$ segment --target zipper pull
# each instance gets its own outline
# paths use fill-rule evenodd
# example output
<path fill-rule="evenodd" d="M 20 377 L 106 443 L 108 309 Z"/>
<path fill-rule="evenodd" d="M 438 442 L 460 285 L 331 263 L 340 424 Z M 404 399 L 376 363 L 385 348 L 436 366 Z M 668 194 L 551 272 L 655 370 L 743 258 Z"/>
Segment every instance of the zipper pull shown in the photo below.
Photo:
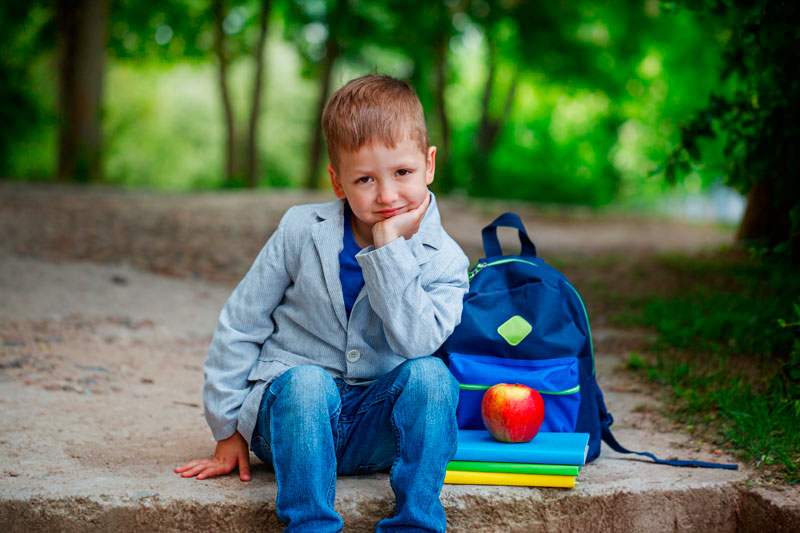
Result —
<path fill-rule="evenodd" d="M 473 270 L 469 272 L 468 277 L 468 281 L 471 282 L 475 275 L 477 275 L 481 270 L 487 266 L 488 266 L 488 262 L 479 262 L 473 269 Z"/>

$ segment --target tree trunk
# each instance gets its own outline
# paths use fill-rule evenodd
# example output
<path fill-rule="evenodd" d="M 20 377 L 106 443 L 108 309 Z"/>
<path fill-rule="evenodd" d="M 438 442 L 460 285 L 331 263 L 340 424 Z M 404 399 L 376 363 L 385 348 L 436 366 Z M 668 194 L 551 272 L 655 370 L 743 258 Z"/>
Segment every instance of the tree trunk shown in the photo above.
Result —
<path fill-rule="evenodd" d="M 253 89 L 253 94 L 249 125 L 247 152 L 247 186 L 253 188 L 257 185 L 258 167 L 257 145 L 258 135 L 258 122 L 261 105 L 261 96 L 263 84 L 264 60 L 265 49 L 271 6 L 271 0 L 263 0 L 260 15 L 260 28 L 255 57 L 256 68 Z"/>
<path fill-rule="evenodd" d="M 492 41 L 490 38 L 487 42 L 488 46 L 489 63 L 487 77 L 481 101 L 481 117 L 476 134 L 475 145 L 478 152 L 485 155 L 488 151 L 490 142 L 492 126 L 492 121 L 490 117 L 490 102 L 494 87 L 494 81 L 497 65 L 496 55 Z"/>
<path fill-rule="evenodd" d="M 511 84 L 506 95 L 502 117 L 498 119 L 492 118 L 490 114 L 490 106 L 491 98 L 494 88 L 494 79 L 497 68 L 497 61 L 495 47 L 493 42 L 490 38 L 487 42 L 489 47 L 489 62 L 488 75 L 482 99 L 482 108 L 481 117 L 475 139 L 475 151 L 473 157 L 473 186 L 477 192 L 490 192 L 491 185 L 490 168 L 490 157 L 504 126 L 508 122 L 512 110 L 521 71 L 516 70 Z"/>
<path fill-rule="evenodd" d="M 506 96 L 506 101 L 504 107 L 504 112 L 502 118 L 494 132 L 494 137 L 492 140 L 492 148 L 496 143 L 503 126 L 508 123 L 513 107 L 519 82 L 520 74 L 520 70 L 516 68 L 511 85 Z"/>
<path fill-rule="evenodd" d="M 102 132 L 100 115 L 102 99 L 106 44 L 108 37 L 109 0 L 59 0 L 56 4 L 60 45 L 59 114 L 60 114 L 57 175 L 60 180 L 101 181 L 103 176 L 102 165 Z"/>
<path fill-rule="evenodd" d="M 767 245 L 774 245 L 786 241 L 791 235 L 791 222 L 790 211 L 792 207 L 790 195 L 783 195 L 776 191 L 776 180 L 769 178 L 763 178 L 755 183 L 748 195 L 747 206 L 737 233 L 737 240 L 744 242 L 755 242 Z"/>
<path fill-rule="evenodd" d="M 330 89 L 333 67 L 335 62 L 339 55 L 340 51 L 337 39 L 337 33 L 339 22 L 344 15 L 347 0 L 337 0 L 333 8 L 331 17 L 328 22 L 328 36 L 326 44 L 326 55 L 324 59 L 322 73 L 320 79 L 320 87 L 317 111 L 315 115 L 315 121 L 312 125 L 312 134 L 310 146 L 308 173 L 306 179 L 306 189 L 317 189 L 319 185 L 318 172 L 322 155 L 323 136 L 322 131 L 322 116 L 327 100 Z"/>
<path fill-rule="evenodd" d="M 437 171 L 440 191 L 447 192 L 451 191 L 454 187 L 452 172 L 449 167 L 450 155 L 450 131 L 445 98 L 445 92 L 447 85 L 447 49 L 449 38 L 449 33 L 439 32 L 435 43 L 435 82 L 434 86 L 437 117 L 439 121 L 441 137 L 437 154 Z"/>
<path fill-rule="evenodd" d="M 218 60 L 218 78 L 223 107 L 226 131 L 225 154 L 225 184 L 232 187 L 235 183 L 235 172 L 234 168 L 235 154 L 235 123 L 228 89 L 227 76 L 229 60 L 225 46 L 225 35 L 223 29 L 223 24 L 225 16 L 224 0 L 214 0 L 212 7 L 215 28 L 214 41 L 214 51 Z"/>
<path fill-rule="evenodd" d="M 491 37 L 487 39 L 489 61 L 487 77 L 481 101 L 481 118 L 475 136 L 475 148 L 472 158 L 472 181 L 470 185 L 473 192 L 486 193 L 490 182 L 488 174 L 489 170 L 488 158 L 490 150 L 490 141 L 493 124 L 489 114 L 489 108 L 494 85 L 494 81 L 496 70 L 496 60 L 495 47 Z"/>

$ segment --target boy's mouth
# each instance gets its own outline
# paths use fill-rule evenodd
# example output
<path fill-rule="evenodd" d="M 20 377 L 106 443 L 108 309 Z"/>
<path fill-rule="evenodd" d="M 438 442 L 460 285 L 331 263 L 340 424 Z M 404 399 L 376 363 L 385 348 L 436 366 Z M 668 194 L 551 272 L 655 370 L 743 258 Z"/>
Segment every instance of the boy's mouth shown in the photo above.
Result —
<path fill-rule="evenodd" d="M 396 207 L 398 208 L 383 209 L 385 210 L 378 211 L 378 215 L 379 214 L 383 216 L 389 217 L 399 213 L 403 208 L 404 207 Z"/>

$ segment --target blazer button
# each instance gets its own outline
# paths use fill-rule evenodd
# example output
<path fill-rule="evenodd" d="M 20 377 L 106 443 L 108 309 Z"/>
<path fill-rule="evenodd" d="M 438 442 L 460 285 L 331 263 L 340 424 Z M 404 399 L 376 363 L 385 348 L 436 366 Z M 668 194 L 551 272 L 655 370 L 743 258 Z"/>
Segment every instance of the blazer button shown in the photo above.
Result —
<path fill-rule="evenodd" d="M 354 363 L 358 361 L 361 357 L 360 351 L 356 350 L 351 350 L 346 353 L 346 358 L 349 362 Z"/>

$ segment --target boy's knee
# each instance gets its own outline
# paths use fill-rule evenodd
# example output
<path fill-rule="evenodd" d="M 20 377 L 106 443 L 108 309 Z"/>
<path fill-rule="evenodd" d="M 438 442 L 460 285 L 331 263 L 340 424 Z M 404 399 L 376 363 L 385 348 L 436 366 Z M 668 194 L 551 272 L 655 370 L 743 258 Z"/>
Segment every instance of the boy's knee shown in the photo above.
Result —
<path fill-rule="evenodd" d="M 442 360 L 436 357 L 431 356 L 408 360 L 403 364 L 408 374 L 407 386 L 412 388 L 429 397 L 433 395 L 439 396 L 442 401 L 452 401 L 454 406 L 458 399 L 458 384 Z"/>
<path fill-rule="evenodd" d="M 335 382 L 328 372 L 320 367 L 309 365 L 299 365 L 291 368 L 287 370 L 276 380 L 281 382 L 278 390 L 272 390 L 276 395 L 285 396 L 290 396 L 297 399 L 314 399 L 327 397 L 337 393 Z"/>

